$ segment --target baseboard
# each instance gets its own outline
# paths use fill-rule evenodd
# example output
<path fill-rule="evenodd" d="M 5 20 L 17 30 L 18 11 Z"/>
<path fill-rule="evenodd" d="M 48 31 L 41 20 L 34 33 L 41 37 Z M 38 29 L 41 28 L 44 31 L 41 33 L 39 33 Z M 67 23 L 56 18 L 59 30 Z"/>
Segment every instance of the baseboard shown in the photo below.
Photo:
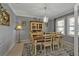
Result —
<path fill-rule="evenodd" d="M 15 45 L 17 43 L 13 43 L 8 50 L 4 55 L 5 56 L 9 55 L 8 54 L 12 49 Z"/>
<path fill-rule="evenodd" d="M 25 40 L 21 40 L 21 42 L 28 43 L 29 43 L 31 42 L 27 39 Z"/>

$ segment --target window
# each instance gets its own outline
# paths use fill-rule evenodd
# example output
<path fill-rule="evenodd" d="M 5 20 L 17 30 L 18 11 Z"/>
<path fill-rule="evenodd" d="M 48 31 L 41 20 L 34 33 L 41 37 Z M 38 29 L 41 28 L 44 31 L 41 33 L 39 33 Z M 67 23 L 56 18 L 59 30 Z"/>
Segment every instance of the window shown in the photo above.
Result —
<path fill-rule="evenodd" d="M 79 34 L 79 15 L 78 17 L 78 36 Z"/>
<path fill-rule="evenodd" d="M 75 21 L 74 17 L 70 17 L 69 19 L 68 17 L 68 34 L 70 35 L 74 35 L 75 33 Z"/>
<path fill-rule="evenodd" d="M 69 21 L 69 26 L 74 26 L 75 25 L 75 21 L 74 17 L 72 17 L 68 19 Z"/>
<path fill-rule="evenodd" d="M 63 18 L 61 19 L 57 19 L 56 22 L 56 32 L 62 32 L 60 33 L 64 34 L 64 19 Z"/>
<path fill-rule="evenodd" d="M 70 35 L 74 35 L 75 33 L 75 18 L 74 17 L 70 17 L 68 20 L 68 34 Z M 79 34 L 79 16 L 78 18 L 78 36 Z"/>

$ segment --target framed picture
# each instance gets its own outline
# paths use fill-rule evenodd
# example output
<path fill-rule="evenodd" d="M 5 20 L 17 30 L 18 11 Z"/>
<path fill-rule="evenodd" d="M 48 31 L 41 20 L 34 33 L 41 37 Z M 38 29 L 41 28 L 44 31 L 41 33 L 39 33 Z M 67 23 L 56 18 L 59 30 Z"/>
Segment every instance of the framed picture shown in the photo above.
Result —
<path fill-rule="evenodd" d="M 2 7 L 2 10 L 0 10 L 0 25 L 4 25 L 9 26 L 10 24 L 10 17 L 7 11 Z"/>
<path fill-rule="evenodd" d="M 6 12 L 2 12 L 0 15 L 0 25 L 5 25 L 9 26 L 10 24 L 10 19 L 9 14 L 5 11 Z"/>

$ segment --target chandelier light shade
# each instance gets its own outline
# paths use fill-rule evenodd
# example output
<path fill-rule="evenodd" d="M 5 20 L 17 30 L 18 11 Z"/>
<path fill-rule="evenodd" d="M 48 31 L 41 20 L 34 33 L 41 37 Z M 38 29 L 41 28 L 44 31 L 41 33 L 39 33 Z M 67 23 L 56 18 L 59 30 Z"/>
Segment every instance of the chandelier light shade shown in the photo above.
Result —
<path fill-rule="evenodd" d="M 17 29 L 21 30 L 23 28 L 21 27 L 23 26 L 19 25 L 18 24 Z"/>
<path fill-rule="evenodd" d="M 48 18 L 45 16 L 43 20 L 45 24 L 46 23 L 48 22 Z"/>
<path fill-rule="evenodd" d="M 18 30 L 22 30 L 23 29 L 22 24 L 17 24 L 15 29 Z"/>

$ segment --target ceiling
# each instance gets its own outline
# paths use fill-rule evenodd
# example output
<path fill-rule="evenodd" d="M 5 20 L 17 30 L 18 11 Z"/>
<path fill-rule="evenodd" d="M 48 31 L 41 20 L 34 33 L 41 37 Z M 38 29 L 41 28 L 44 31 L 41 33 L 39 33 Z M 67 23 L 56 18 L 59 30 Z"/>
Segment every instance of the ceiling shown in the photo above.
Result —
<path fill-rule="evenodd" d="M 42 18 L 45 16 L 45 11 L 44 7 L 46 6 L 47 7 L 46 12 L 46 16 L 50 18 L 53 18 L 58 17 L 67 13 L 68 13 L 72 12 L 74 7 L 75 3 L 45 3 L 47 4 L 43 3 L 13 3 L 9 4 L 9 5 L 17 16 L 33 17 Z"/>

